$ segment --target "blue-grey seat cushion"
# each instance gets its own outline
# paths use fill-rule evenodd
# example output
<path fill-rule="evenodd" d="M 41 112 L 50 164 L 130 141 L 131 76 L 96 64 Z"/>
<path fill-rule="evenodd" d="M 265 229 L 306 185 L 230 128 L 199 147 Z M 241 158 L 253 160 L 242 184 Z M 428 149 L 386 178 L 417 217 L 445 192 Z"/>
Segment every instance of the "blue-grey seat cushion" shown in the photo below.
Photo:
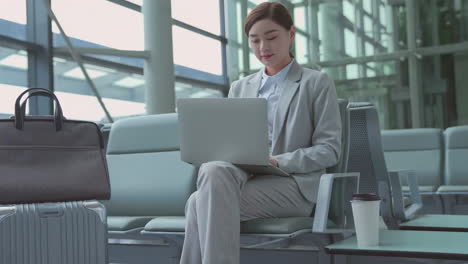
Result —
<path fill-rule="evenodd" d="M 169 215 L 184 215 L 185 204 L 191 193 L 195 190 L 196 174 L 196 169 L 192 166 L 179 160 L 180 154 L 177 150 L 171 152 L 107 155 L 110 177 L 112 197 L 110 201 L 103 202 L 105 203 L 109 215 L 120 216 Z"/>
<path fill-rule="evenodd" d="M 176 112 L 169 114 L 150 115 L 127 118 L 116 121 L 112 126 L 110 131 L 107 152 L 107 154 L 147 153 L 152 152 L 170 151 L 179 149 L 178 129 L 178 120 Z"/>
<path fill-rule="evenodd" d="M 122 216 L 108 216 L 107 219 L 108 230 L 111 231 L 128 231 L 137 228 L 143 228 L 148 222 L 154 218 L 153 216 L 130 217 Z"/>
<path fill-rule="evenodd" d="M 112 193 L 110 201 L 104 202 L 110 216 L 150 216 L 171 215 L 180 216 L 184 215 L 185 204 L 189 196 L 195 189 L 197 171 L 195 167 L 180 160 L 178 132 L 178 121 L 177 114 L 161 114 L 135 117 L 119 120 L 113 124 L 110 132 L 107 150 L 107 159 Z"/>
<path fill-rule="evenodd" d="M 444 132 L 445 143 L 445 185 L 468 185 L 468 126 L 458 126 L 456 127 L 451 127 L 447 128 Z"/>
<path fill-rule="evenodd" d="M 444 186 L 440 186 L 437 191 L 439 193 L 448 193 L 452 192 L 459 193 L 467 193 L 468 195 L 468 185 L 442 185 Z"/>

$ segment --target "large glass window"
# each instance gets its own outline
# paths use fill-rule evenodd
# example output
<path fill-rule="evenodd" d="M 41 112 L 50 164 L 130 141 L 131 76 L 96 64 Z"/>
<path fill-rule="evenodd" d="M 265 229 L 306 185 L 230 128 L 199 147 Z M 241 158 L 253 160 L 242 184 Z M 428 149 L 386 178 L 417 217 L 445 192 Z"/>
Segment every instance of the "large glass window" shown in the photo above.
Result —
<path fill-rule="evenodd" d="M 26 0 L 4 0 L 0 2 L 0 19 L 6 20 L 17 23 L 25 25 L 26 23 Z"/>
<path fill-rule="evenodd" d="M 198 85 L 182 82 L 176 82 L 175 86 L 176 92 L 176 98 L 202 98 L 219 97 L 223 97 L 223 94 L 218 90 L 211 89 L 203 87 Z"/>
<path fill-rule="evenodd" d="M 222 75 L 222 65 L 221 46 L 221 42 L 219 41 L 185 29 L 177 26 L 173 26 L 173 46 L 174 64 L 180 65 L 196 69 L 218 75 Z"/>
<path fill-rule="evenodd" d="M 0 3 L 0 35 L 7 35 L 7 36 L 23 40 L 26 39 L 26 30 L 25 26 L 27 21 L 26 16 L 26 0 L 2 0 Z"/>
<path fill-rule="evenodd" d="M 28 71 L 27 54 L 25 50 L 17 50 L 0 47 L 0 94 L 1 92 L 0 101 L 0 117 L 10 117 L 14 112 L 14 103 L 17 97 L 27 86 L 27 69 Z"/>
<path fill-rule="evenodd" d="M 441 44 L 449 44 L 468 40 L 466 31 L 468 23 L 468 6 L 466 1 L 443 0 L 441 1 L 431 1 L 426 5 L 419 5 L 418 11 L 421 19 L 419 22 L 419 28 L 420 32 L 418 44 L 421 46 L 431 46 Z"/>
<path fill-rule="evenodd" d="M 110 1 L 82 0 L 78 1 L 72 0 L 54 0 L 52 3 L 52 8 L 65 32 L 68 36 L 77 40 L 86 41 L 88 46 L 101 46 L 119 49 L 130 50 L 144 50 L 143 21 L 143 15 L 141 13 L 116 4 Z M 54 44 L 64 46 L 60 35 L 55 35 Z M 52 30 L 55 33 L 60 33 L 54 22 Z"/>
<path fill-rule="evenodd" d="M 171 0 L 171 9 L 173 18 L 217 35 L 220 35 L 220 11 L 219 0 L 205 0 L 201 1 L 185 0 Z"/>
<path fill-rule="evenodd" d="M 298 63 L 304 64 L 308 63 L 309 56 L 308 55 L 308 44 L 307 37 L 302 34 L 298 33 L 297 32 L 295 39 L 295 50 L 296 55 L 295 57 Z"/>
<path fill-rule="evenodd" d="M 86 71 L 95 85 L 101 96 L 105 105 L 113 119 L 117 119 L 122 117 L 143 114 L 145 113 L 144 100 L 144 81 L 143 76 L 122 71 L 103 66 L 91 64 L 85 64 Z M 87 82 L 81 70 L 75 62 L 56 57 L 54 59 L 54 75 L 55 91 L 61 102 L 64 114 L 68 118 L 89 120 L 99 122 L 108 122 L 104 112 L 97 99 Z"/>

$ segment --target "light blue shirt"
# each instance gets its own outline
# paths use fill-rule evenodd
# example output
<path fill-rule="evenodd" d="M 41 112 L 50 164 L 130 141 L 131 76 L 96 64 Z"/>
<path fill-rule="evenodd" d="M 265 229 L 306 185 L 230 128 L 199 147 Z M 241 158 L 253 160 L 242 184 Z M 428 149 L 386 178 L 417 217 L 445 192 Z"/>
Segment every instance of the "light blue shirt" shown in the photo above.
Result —
<path fill-rule="evenodd" d="M 274 75 L 270 76 L 266 74 L 265 70 L 262 71 L 262 78 L 258 96 L 267 100 L 268 114 L 268 136 L 270 147 L 272 143 L 272 133 L 274 122 L 274 118 L 276 113 L 277 107 L 282 90 L 283 85 L 282 85 L 291 66 L 294 58 L 290 63 L 279 72 Z"/>

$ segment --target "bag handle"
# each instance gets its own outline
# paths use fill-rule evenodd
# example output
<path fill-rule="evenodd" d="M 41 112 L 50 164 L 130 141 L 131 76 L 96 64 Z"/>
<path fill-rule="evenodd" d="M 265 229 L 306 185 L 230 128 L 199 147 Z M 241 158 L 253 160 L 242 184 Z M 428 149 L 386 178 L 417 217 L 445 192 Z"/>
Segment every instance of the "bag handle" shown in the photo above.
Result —
<path fill-rule="evenodd" d="M 16 100 L 15 105 L 15 126 L 18 130 L 22 130 L 24 126 L 25 112 L 25 102 L 31 97 L 40 95 L 48 97 L 55 101 L 54 123 L 57 131 L 61 130 L 63 126 L 63 116 L 62 109 L 58 100 L 54 93 L 49 90 L 40 88 L 32 88 L 26 90 L 20 94 Z M 29 94 L 21 105 L 20 104 L 22 97 L 29 92 Z"/>
<path fill-rule="evenodd" d="M 37 92 L 32 92 L 25 98 L 21 104 L 20 108 L 22 116 L 26 116 L 26 103 L 28 99 L 34 96 L 44 96 L 48 97 L 48 93 L 41 91 L 35 91 Z M 55 112 L 56 112 L 58 108 L 55 108 L 54 115 L 55 117 Z M 64 118 L 65 120 L 65 117 Z"/>

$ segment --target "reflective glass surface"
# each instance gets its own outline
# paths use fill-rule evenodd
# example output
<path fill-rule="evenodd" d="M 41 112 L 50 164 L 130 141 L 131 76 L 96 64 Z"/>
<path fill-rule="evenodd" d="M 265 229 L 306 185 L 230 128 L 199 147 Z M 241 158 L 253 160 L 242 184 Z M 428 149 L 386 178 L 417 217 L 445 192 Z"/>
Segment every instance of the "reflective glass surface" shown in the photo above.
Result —
<path fill-rule="evenodd" d="M 121 117 L 143 114 L 145 113 L 144 96 L 144 81 L 143 76 L 121 71 L 106 67 L 90 64 L 85 64 L 86 70 L 101 96 L 105 105 L 113 119 L 123 118 Z M 95 95 L 86 81 L 83 73 L 76 63 L 62 58 L 54 57 L 54 75 L 55 91 L 61 102 L 64 114 L 67 118 L 88 120 L 100 122 L 108 122 L 104 112 Z"/>
<path fill-rule="evenodd" d="M 18 50 L 0 47 L 0 94 L 1 92 L 0 101 L 0 117 L 10 117 L 14 112 L 14 103 L 17 97 L 27 86 L 27 71 L 28 67 L 27 58 L 27 52 L 23 50 Z"/>
<path fill-rule="evenodd" d="M 220 13 L 219 0 L 205 0 L 201 1 L 185 0 L 171 0 L 171 10 L 173 18 L 183 22 L 207 31 L 220 36 Z"/>

